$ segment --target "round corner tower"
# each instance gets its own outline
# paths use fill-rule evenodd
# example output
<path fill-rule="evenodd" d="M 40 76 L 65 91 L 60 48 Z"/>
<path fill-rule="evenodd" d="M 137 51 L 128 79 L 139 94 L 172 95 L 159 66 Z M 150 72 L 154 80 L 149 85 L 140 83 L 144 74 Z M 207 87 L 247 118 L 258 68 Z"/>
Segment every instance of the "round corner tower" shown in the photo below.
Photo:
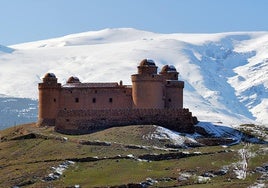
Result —
<path fill-rule="evenodd" d="M 60 94 L 61 84 L 57 82 L 57 80 L 56 76 L 52 73 L 48 73 L 44 76 L 42 84 L 40 82 L 38 86 L 39 92 L 39 102 L 38 121 L 38 125 L 45 125 L 54 126 L 58 111 L 59 107 L 59 98 Z"/>
<path fill-rule="evenodd" d="M 132 86 L 133 108 L 149 109 L 150 108 L 160 109 L 164 108 L 163 91 L 163 76 L 158 74 L 157 73 L 157 68 L 158 68 L 152 60 L 145 59 L 140 62 L 140 63 L 138 67 L 138 74 L 135 74 L 131 76 L 132 82 Z"/>

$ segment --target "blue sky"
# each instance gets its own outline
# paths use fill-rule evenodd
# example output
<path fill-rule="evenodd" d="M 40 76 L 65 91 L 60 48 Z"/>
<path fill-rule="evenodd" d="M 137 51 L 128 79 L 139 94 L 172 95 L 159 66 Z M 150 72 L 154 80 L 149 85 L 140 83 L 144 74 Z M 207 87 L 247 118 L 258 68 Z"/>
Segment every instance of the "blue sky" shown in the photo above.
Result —
<path fill-rule="evenodd" d="M 63 36 L 69 34 L 102 29 L 109 28 L 128 27 L 161 33 L 210 33 L 240 31 L 268 31 L 268 17 L 267 12 L 268 4 L 268 0 L 0 0 L 0 44 L 4 45 L 8 45 L 45 39 Z"/>

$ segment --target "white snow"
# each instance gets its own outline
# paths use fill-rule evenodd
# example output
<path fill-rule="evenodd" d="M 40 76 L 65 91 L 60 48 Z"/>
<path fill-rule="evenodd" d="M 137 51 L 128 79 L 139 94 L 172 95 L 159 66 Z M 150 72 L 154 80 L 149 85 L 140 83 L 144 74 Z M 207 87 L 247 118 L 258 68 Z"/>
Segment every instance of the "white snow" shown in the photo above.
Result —
<path fill-rule="evenodd" d="M 243 149 L 238 150 L 238 153 L 241 158 L 241 160 L 236 163 L 233 164 L 234 168 L 234 170 L 233 170 L 236 175 L 237 179 L 242 179 L 242 180 L 246 179 L 247 175 L 248 165 L 249 160 L 257 154 L 253 152 L 250 152 L 250 148 L 251 146 L 250 144 L 246 144 Z"/>
<path fill-rule="evenodd" d="M 236 163 L 236 169 L 235 167 L 234 171 L 238 179 L 242 179 L 242 180 L 246 179 L 247 173 L 247 169 L 248 163 L 247 154 L 246 156 L 247 151 L 245 149 L 241 149 L 239 150 L 238 151 L 238 152 L 241 157 L 242 158 L 240 162 Z"/>
<path fill-rule="evenodd" d="M 130 75 L 136 73 L 136 67 L 142 59 L 149 58 L 154 60 L 160 71 L 163 65 L 167 64 L 172 65 L 180 72 L 180 80 L 185 81 L 184 98 L 184 107 L 189 108 L 198 119 L 203 122 L 221 123 L 225 125 L 236 126 L 243 123 L 257 123 L 268 125 L 268 55 L 267 51 L 268 43 L 268 32 L 241 32 L 206 34 L 159 34 L 127 28 L 119 28 L 75 34 L 53 39 L 15 45 L 8 47 L 0 46 L 0 95 L 31 98 L 38 98 L 37 85 L 48 71 L 56 74 L 59 82 L 65 83 L 70 76 L 77 76 L 81 82 L 118 82 L 123 79 L 124 84 L 131 84 Z"/>
<path fill-rule="evenodd" d="M 181 135 L 180 133 L 173 131 L 170 130 L 163 127 L 157 126 L 156 125 L 156 130 L 150 136 L 149 134 L 150 139 L 154 139 L 153 138 L 161 140 L 169 140 L 175 145 L 181 146 L 185 146 L 185 142 L 187 141 L 193 143 L 197 143 L 197 141 L 195 140 L 193 135 Z"/>
<path fill-rule="evenodd" d="M 215 124 L 207 122 L 200 122 L 196 125 L 205 129 L 207 133 L 214 137 L 222 137 L 229 138 L 235 140 L 240 141 L 242 137 L 243 136 L 241 132 L 233 128 L 232 127 L 232 126 L 221 124 Z"/>

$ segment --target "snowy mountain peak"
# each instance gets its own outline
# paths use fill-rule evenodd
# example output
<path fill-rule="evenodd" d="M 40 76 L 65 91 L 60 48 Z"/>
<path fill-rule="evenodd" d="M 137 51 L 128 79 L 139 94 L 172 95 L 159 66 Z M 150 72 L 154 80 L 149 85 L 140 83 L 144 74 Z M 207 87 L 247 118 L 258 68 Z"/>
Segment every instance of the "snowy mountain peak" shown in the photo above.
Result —
<path fill-rule="evenodd" d="M 179 71 L 181 80 L 185 81 L 184 100 L 184 106 L 190 109 L 199 120 L 234 125 L 244 123 L 257 123 L 268 124 L 268 37 L 268 32 L 241 32 L 206 34 L 159 34 L 127 28 L 118 29 L 106 29 L 99 31 L 93 31 L 65 36 L 63 37 L 28 43 L 18 44 L 11 47 L 17 50 L 10 54 L 0 54 L 1 67 L 0 72 L 1 89 L 0 94 L 19 97 L 37 98 L 37 85 L 45 73 L 52 72 L 56 74 L 60 82 L 64 83 L 71 76 L 77 76 L 83 82 L 116 82 L 123 80 L 124 84 L 131 84 L 130 75 L 136 73 L 136 67 L 141 60 L 147 58 L 153 59 L 159 67 L 170 63 Z"/>
<path fill-rule="evenodd" d="M 138 40 L 143 40 L 144 38 L 151 37 L 156 34 L 150 32 L 137 30 L 136 29 L 128 28 L 121 28 L 119 29 L 106 29 L 98 31 L 92 31 L 64 36 L 63 37 L 40 41 L 21 44 L 12 46 L 12 47 L 22 49 L 36 48 L 53 47 L 75 46 L 88 45 L 94 45 L 101 44 L 126 42 Z"/>

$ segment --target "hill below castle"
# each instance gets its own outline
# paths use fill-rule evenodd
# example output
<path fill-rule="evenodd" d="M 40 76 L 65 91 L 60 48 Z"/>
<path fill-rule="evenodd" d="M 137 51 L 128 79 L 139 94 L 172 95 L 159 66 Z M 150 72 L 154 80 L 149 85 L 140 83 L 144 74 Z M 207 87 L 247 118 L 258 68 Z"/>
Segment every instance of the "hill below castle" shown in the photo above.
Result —
<path fill-rule="evenodd" d="M 267 177 L 268 171 L 267 156 L 267 129 L 250 124 L 241 126 L 238 130 L 221 126 L 198 126 L 196 134 L 181 134 L 158 126 L 150 125 L 115 127 L 85 135 L 66 135 L 55 132 L 53 127 L 38 127 L 34 124 L 27 124 L 13 127 L 0 131 L 0 187 L 84 187 L 109 187 L 113 188 L 126 187 L 194 187 L 266 187 L 268 182 Z"/>
<path fill-rule="evenodd" d="M 0 127 L 15 125 L 22 117 L 27 122 L 36 121 L 37 113 L 37 85 L 46 72 L 52 72 L 56 74 L 60 82 L 64 82 L 71 76 L 77 76 L 83 82 L 118 82 L 122 80 L 124 84 L 130 84 L 130 75 L 136 72 L 136 67 L 141 60 L 145 58 L 153 59 L 161 67 L 166 64 L 173 64 L 180 73 L 180 79 L 185 82 L 184 97 L 184 107 L 189 108 L 201 122 L 211 122 L 217 124 L 236 126 L 243 123 L 268 124 L 268 76 L 268 55 L 267 51 L 268 37 L 268 32 L 243 32 L 208 34 L 162 34 L 123 28 L 121 29 L 112 29 L 69 35 L 64 37 L 16 45 L 9 47 L 0 47 L 0 77 L 1 85 L 0 96 L 1 106 L 8 106 L 8 108 L 1 108 L 0 121 Z M 25 107 L 17 107 L 13 99 L 17 100 L 19 104 L 25 104 Z"/>

